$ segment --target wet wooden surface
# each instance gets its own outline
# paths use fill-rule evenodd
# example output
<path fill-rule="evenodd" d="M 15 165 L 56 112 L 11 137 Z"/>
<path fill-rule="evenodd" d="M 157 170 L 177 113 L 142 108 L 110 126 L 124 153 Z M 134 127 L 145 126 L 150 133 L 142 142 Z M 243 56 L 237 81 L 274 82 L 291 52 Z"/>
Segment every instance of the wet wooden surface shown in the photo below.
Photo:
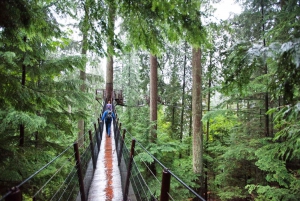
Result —
<path fill-rule="evenodd" d="M 109 137 L 107 136 L 105 131 L 105 127 L 104 127 L 102 143 L 101 142 L 100 152 L 98 156 L 97 163 L 97 167 L 94 174 L 91 186 L 89 192 L 88 201 L 122 201 L 123 198 L 120 172 L 117 161 L 117 154 L 115 150 L 114 135 L 113 127 L 112 125 L 111 136 Z"/>

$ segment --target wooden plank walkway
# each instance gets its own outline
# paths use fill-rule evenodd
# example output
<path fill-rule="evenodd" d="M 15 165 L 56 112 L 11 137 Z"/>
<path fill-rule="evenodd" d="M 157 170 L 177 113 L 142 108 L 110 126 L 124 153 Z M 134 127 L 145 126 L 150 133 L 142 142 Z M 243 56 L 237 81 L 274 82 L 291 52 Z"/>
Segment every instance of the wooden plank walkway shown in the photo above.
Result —
<path fill-rule="evenodd" d="M 89 192 L 88 201 L 122 201 L 123 199 L 121 180 L 120 171 L 118 166 L 117 155 L 115 148 L 114 132 L 112 123 L 111 132 L 111 137 L 107 137 L 105 127 L 104 125 L 102 139 L 100 150 L 97 161 L 97 165 Z"/>

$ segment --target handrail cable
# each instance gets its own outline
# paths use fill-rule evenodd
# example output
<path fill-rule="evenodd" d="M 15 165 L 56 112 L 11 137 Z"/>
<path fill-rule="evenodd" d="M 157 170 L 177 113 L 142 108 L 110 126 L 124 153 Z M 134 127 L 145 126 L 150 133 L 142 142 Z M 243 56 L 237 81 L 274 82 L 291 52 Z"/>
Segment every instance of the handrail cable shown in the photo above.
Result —
<path fill-rule="evenodd" d="M 137 154 L 141 153 L 140 151 L 144 150 L 148 155 L 166 171 L 171 175 L 182 185 L 192 193 L 198 198 L 203 201 L 206 201 L 186 184 L 154 156 L 143 146 L 141 142 L 136 139 L 127 129 L 125 129 L 131 137 L 139 146 L 139 147 L 143 149 L 139 151 L 136 150 Z M 19 188 L 30 180 L 53 163 L 60 157 L 64 154 L 71 148 L 73 147 L 73 143 L 49 162 L 18 185 L 14 188 Z M 143 177 L 139 173 L 135 179 L 131 182 L 134 183 L 135 187 L 140 187 L 142 191 L 138 191 L 139 196 L 141 192 L 146 192 L 148 187 L 148 191 L 153 197 L 153 193 L 145 181 Z M 81 142 L 79 148 L 83 148 L 83 152 L 82 156 L 86 157 L 82 160 L 85 161 L 88 156 L 88 151 L 89 145 L 88 140 L 85 139 L 88 133 L 89 132 L 85 132 L 81 137 L 76 140 L 77 142 L 83 140 L 83 144 Z M 44 184 L 34 195 L 34 197 L 38 195 L 45 187 L 63 168 L 65 166 L 72 160 L 70 156 L 62 165 Z M 64 181 L 64 184 L 70 185 L 71 182 L 75 175 L 75 174 L 71 173 L 74 168 L 73 166 L 72 170 Z M 160 184 L 162 183 L 154 174 L 151 169 L 143 159 L 141 160 L 152 175 Z M 14 190 L 12 187 L 5 195 L 0 198 L 0 201 L 4 199 L 12 193 Z M 133 160 L 135 171 L 140 172 L 139 168 L 134 158 Z M 59 191 L 56 191 L 54 195 L 52 196 L 51 200 L 57 196 Z M 66 189 L 64 189 L 59 199 L 65 194 Z M 67 178 L 71 175 L 71 180 L 67 183 Z M 174 200 L 172 196 L 168 193 L 169 198 Z M 88 164 L 84 164 L 84 168 L 86 168 Z M 72 192 L 76 188 L 73 185 Z M 126 140 L 130 140 L 127 137 Z M 126 149 L 127 147 L 125 142 Z M 60 187 L 61 190 L 61 187 L 63 184 Z"/>
<path fill-rule="evenodd" d="M 67 161 L 66 159 L 66 163 L 65 161 L 59 169 L 57 169 L 57 170 L 44 184 L 34 195 L 33 197 L 35 197 L 42 189 L 43 191 L 43 189 L 52 179 L 53 178 L 59 173 L 57 172 L 60 172 L 65 165 L 71 161 L 68 161 L 72 158 L 70 157 Z"/>
<path fill-rule="evenodd" d="M 144 188 L 141 184 L 142 182 L 143 180 L 143 182 L 145 185 L 145 186 L 151 194 L 152 196 L 153 194 L 153 193 L 150 188 L 147 184 L 143 177 L 141 177 L 142 180 L 141 182 L 139 177 L 138 176 L 138 180 L 140 184 L 139 187 L 142 187 L 143 192 L 146 194 L 146 190 L 144 190 Z M 136 164 L 136 162 L 134 158 L 133 159 L 133 163 L 135 164 L 135 168 L 136 168 L 138 172 L 141 172 L 139 168 Z M 136 183 L 135 179 L 134 181 L 133 179 L 134 183 Z M 136 186 L 138 186 L 137 184 Z M 153 176 L 153 173 L 152 174 Z"/>
<path fill-rule="evenodd" d="M 205 199 L 204 199 L 199 195 L 191 188 L 187 185 L 179 178 L 170 170 L 165 166 L 156 158 L 148 151 L 146 149 L 136 138 L 132 136 L 132 135 L 128 130 L 127 133 L 131 135 L 131 136 L 142 149 L 146 152 L 159 164 L 167 171 L 180 183 L 184 186 L 198 198 L 199 198 L 203 201 L 205 201 Z"/>
<path fill-rule="evenodd" d="M 153 176 L 158 182 L 159 183 L 161 184 L 162 183 L 154 174 L 151 169 L 146 163 L 145 161 L 141 159 L 141 160 L 150 172 Z M 135 149 L 135 152 L 137 152 L 137 156 L 139 154 L 137 149 Z"/>
<path fill-rule="evenodd" d="M 66 182 L 67 179 L 70 174 L 71 176 L 72 171 L 71 171 L 66 178 L 62 183 L 60 187 L 61 188 L 65 183 L 63 182 Z M 73 172 L 73 176 L 72 177 L 67 185 L 67 186 L 71 183 L 73 178 L 74 178 L 76 174 Z M 57 195 L 58 191 L 56 191 L 56 192 L 52 197 L 50 200 L 50 201 Z M 67 188 L 66 187 L 60 197 L 61 198 L 65 192 Z M 73 167 L 72 170 L 75 169 L 75 167 Z"/>
<path fill-rule="evenodd" d="M 71 198 L 72 193 L 70 193 L 69 192 L 69 196 L 67 200 L 69 200 L 70 196 Z M 76 186 L 73 186 L 72 191 L 70 192 L 73 192 Z M 65 190 L 64 191 L 65 193 Z"/>
<path fill-rule="evenodd" d="M 161 180 L 160 182 L 156 175 L 155 176 L 151 169 L 143 159 L 141 159 L 141 160 L 150 172 L 152 175 L 160 185 L 161 184 Z M 140 154 L 139 153 L 137 149 L 135 149 L 135 151 L 137 154 L 136 155 Z M 135 161 L 134 157 L 133 160 Z"/>
<path fill-rule="evenodd" d="M 169 197 L 170 198 L 174 201 L 174 199 L 170 194 L 169 192 L 167 193 Z"/>
<path fill-rule="evenodd" d="M 20 183 L 20 184 L 15 187 L 18 188 L 19 188 L 26 183 L 32 178 L 42 171 L 42 170 L 46 168 L 51 164 L 58 158 L 62 155 L 68 150 L 72 147 L 74 146 L 72 145 L 70 145 L 70 146 L 66 148 L 66 149 L 53 159 L 41 168 L 26 179 Z M 2 200 L 12 193 L 11 189 L 9 192 L 8 192 L 3 196 L 2 196 L 0 200 Z"/>
<path fill-rule="evenodd" d="M 142 180 L 144 184 L 146 184 L 147 189 L 150 191 L 151 195 L 153 195 L 153 193 L 150 188 L 147 184 L 143 177 L 141 177 Z M 135 165 L 138 171 L 140 172 L 140 171 L 137 165 Z M 145 193 L 144 187 L 143 190 Z M 134 163 L 136 163 L 135 160 Z M 141 180 L 140 183 L 141 185 Z"/>
<path fill-rule="evenodd" d="M 79 149 L 83 147 L 81 146 L 84 146 L 86 141 L 88 141 L 83 138 L 87 137 L 88 133 L 89 132 L 85 132 L 81 137 L 76 140 L 77 142 L 83 140 L 83 142 L 79 147 Z"/>

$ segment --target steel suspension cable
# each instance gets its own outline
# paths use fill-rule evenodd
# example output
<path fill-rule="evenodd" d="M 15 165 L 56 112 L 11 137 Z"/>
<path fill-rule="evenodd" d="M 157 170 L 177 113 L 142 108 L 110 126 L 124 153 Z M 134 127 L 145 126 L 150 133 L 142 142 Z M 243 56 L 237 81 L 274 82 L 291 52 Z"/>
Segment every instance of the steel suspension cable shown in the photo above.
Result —
<path fill-rule="evenodd" d="M 68 147 L 62 152 L 58 155 L 45 165 L 33 174 L 23 181 L 18 185 L 17 184 L 16 188 L 19 188 L 26 183 L 31 179 L 38 174 L 43 170 L 46 168 L 62 155 L 66 152 L 71 148 L 74 146 L 72 145 L 71 145 Z M 2 196 L 0 200 L 2 200 L 12 193 L 12 191 L 7 192 L 4 196 Z"/>
<path fill-rule="evenodd" d="M 64 164 L 63 162 L 63 165 L 58 169 L 56 171 L 44 184 L 34 195 L 34 198 L 39 192 L 40 194 L 40 190 L 41 192 L 47 184 L 62 170 L 64 166 L 70 162 L 71 156 L 69 159 L 68 158 Z"/>
<path fill-rule="evenodd" d="M 198 198 L 202 200 L 203 201 L 205 201 L 205 199 L 204 199 L 200 196 L 191 188 L 187 185 L 179 178 L 170 170 L 165 166 L 155 157 L 140 143 L 137 139 L 132 136 L 132 134 L 127 131 L 131 136 L 131 137 L 135 139 L 136 143 L 147 153 L 162 167 L 167 171 L 180 183 L 196 196 Z"/>

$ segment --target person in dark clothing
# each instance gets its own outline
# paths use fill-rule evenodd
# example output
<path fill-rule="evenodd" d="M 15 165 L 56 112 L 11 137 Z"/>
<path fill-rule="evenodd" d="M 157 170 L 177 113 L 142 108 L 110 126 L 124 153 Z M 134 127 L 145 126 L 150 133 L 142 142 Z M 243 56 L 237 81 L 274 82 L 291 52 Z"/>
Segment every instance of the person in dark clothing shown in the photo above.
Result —
<path fill-rule="evenodd" d="M 106 132 L 108 136 L 109 137 L 110 137 L 111 131 L 111 123 L 113 119 L 115 122 L 115 115 L 111 110 L 111 108 L 109 108 L 103 113 L 102 117 L 102 121 L 104 121 L 106 126 Z"/>

